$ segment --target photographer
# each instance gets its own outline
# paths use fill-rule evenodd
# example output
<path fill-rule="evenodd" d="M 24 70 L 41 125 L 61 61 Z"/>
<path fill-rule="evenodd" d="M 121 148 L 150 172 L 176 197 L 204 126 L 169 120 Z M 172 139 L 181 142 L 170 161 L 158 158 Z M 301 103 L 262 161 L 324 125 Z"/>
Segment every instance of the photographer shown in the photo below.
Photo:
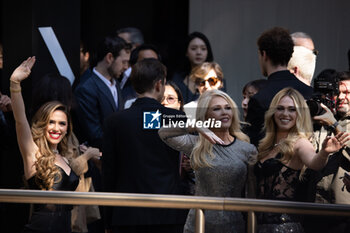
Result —
<path fill-rule="evenodd" d="M 350 172 L 350 142 L 341 150 L 329 156 L 327 164 L 324 169 L 319 172 L 308 170 L 307 169 L 305 179 L 308 186 L 307 192 L 308 196 L 308 201 L 319 203 L 350 204 L 350 194 L 345 186 L 347 179 L 344 182 L 344 176 Z M 341 72 L 336 75 L 339 81 L 337 86 L 339 91 L 336 97 L 328 96 L 328 100 L 324 99 L 316 102 L 321 102 L 325 110 L 313 118 L 323 126 L 314 132 L 314 137 L 313 141 L 317 151 L 320 147 L 320 143 L 326 136 L 339 131 L 348 131 L 350 128 L 350 72 Z M 304 224 L 305 232 L 350 232 L 350 222 L 349 218 L 343 217 L 328 217 L 317 216 L 315 217 L 307 217 Z M 325 107 L 326 103 L 329 108 L 334 108 L 333 112 Z M 332 90 L 337 93 L 337 87 Z M 311 114 L 316 114 L 311 109 Z M 315 87 L 320 83 L 315 83 Z M 331 84 L 327 86 L 333 86 Z"/>
<path fill-rule="evenodd" d="M 339 79 L 337 71 L 333 69 L 324 69 L 314 80 L 314 92 L 311 99 L 307 101 L 311 116 L 314 120 L 314 139 L 315 149 L 320 148 L 320 144 L 327 135 L 331 133 L 333 129 L 341 130 L 340 126 L 336 122 L 335 115 L 337 114 L 336 107 L 336 100 L 339 94 Z"/>

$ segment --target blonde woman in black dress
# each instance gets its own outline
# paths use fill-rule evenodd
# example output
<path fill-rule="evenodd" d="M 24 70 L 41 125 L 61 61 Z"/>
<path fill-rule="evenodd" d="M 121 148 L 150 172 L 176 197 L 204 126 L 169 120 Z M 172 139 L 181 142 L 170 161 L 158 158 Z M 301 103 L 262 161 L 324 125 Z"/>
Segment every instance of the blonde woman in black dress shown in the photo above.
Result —
<path fill-rule="evenodd" d="M 257 198 L 266 199 L 290 201 L 300 201 L 300 183 L 305 166 L 315 170 L 320 170 L 326 165 L 329 154 L 339 150 L 349 140 L 348 133 L 340 133 L 333 137 L 327 137 L 323 142 L 321 149 L 317 154 L 310 140 L 313 132 L 311 118 L 308 106 L 302 95 L 294 89 L 290 88 L 284 88 L 275 95 L 265 116 L 265 137 L 260 141 L 258 149 L 259 153 L 258 158 L 258 162 L 255 167 L 258 183 Z M 260 213 L 258 216 L 258 232 L 262 233 L 285 232 L 303 232 L 299 217 L 294 215 L 271 213 Z"/>

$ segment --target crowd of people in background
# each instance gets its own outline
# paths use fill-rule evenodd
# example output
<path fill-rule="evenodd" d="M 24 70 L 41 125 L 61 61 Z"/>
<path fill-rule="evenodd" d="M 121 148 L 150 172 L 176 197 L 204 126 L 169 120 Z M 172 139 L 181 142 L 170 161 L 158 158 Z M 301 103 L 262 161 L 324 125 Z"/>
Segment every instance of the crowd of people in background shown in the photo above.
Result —
<path fill-rule="evenodd" d="M 7 143 L 1 150 L 9 156 L 20 155 L 22 159 L 15 165 L 23 167 L 24 188 L 40 190 L 165 194 L 247 198 L 338 204 L 350 204 L 350 71 L 336 71 L 327 67 L 314 78 L 317 57 L 318 53 L 311 37 L 305 32 L 290 33 L 286 28 L 275 27 L 264 31 L 257 39 L 258 61 L 262 75 L 266 78 L 254 77 L 242 87 L 243 100 L 239 105 L 226 92 L 227 88 L 223 69 L 215 60 L 209 40 L 202 32 L 192 32 L 188 36 L 184 50 L 184 66 L 169 77 L 159 51 L 155 45 L 145 43 L 142 33 L 138 28 L 122 28 L 101 40 L 94 50 L 88 50 L 83 40 L 80 44 L 80 80 L 72 86 L 66 78 L 56 73 L 44 75 L 33 89 L 33 100 L 27 112 L 22 95 L 21 82 L 29 77 L 38 57 L 32 56 L 22 62 L 9 77 L 11 97 L 0 93 L 0 113 L 1 139 Z M 61 233 L 74 232 L 98 233 L 107 232 L 120 233 L 195 232 L 195 210 L 90 206 L 78 206 L 55 204 L 34 204 L 31 209 L 29 219 L 23 227 L 23 232 Z M 280 232 L 350 232 L 350 217 L 297 216 L 285 213 L 258 213 L 257 218 L 257 231 L 261 233 Z M 246 232 L 246 216 L 243 212 L 206 210 L 205 232 Z"/>

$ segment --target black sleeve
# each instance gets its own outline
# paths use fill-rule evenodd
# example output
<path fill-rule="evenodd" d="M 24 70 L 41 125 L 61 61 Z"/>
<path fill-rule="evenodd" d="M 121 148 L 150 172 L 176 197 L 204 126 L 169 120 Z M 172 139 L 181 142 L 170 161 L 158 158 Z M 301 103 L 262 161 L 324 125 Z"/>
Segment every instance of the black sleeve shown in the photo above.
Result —
<path fill-rule="evenodd" d="M 79 108 L 77 108 L 81 123 L 85 130 L 87 134 L 86 136 L 88 139 L 90 146 L 101 148 L 102 146 L 102 141 L 103 131 L 102 126 L 100 120 L 100 108 L 97 93 L 96 95 L 96 90 L 83 86 L 84 87 L 79 88 L 75 91 L 75 95 L 77 103 L 79 104 Z"/>
<path fill-rule="evenodd" d="M 250 125 L 247 126 L 246 131 L 246 132 L 250 138 L 250 143 L 251 143 L 257 147 L 260 140 L 264 137 L 264 132 L 263 134 L 262 129 L 264 124 L 264 120 L 265 110 L 254 97 L 249 100 L 248 107 L 247 117 L 246 120 Z"/>
<path fill-rule="evenodd" d="M 113 123 L 113 114 L 105 120 L 103 131 L 104 131 L 102 153 L 102 188 L 103 192 L 115 192 L 114 188 L 116 175 L 115 170 L 115 165 L 116 149 L 115 151 L 116 146 L 117 132 L 113 129 L 115 129 L 115 125 Z M 104 217 L 105 229 L 110 229 L 111 227 L 112 215 L 113 207 L 104 207 Z"/>

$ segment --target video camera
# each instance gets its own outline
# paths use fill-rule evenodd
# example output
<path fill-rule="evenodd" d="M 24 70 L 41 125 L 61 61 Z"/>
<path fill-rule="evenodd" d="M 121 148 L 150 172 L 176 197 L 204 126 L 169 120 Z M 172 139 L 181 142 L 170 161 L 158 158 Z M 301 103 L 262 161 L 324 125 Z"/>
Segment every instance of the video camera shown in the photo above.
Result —
<path fill-rule="evenodd" d="M 311 99 L 306 101 L 310 110 L 310 113 L 312 117 L 324 114 L 326 111 L 322 108 L 320 104 L 323 103 L 327 107 L 336 115 L 336 103 L 335 98 L 339 93 L 339 79 L 335 70 L 331 69 L 326 69 L 319 74 L 314 80 L 314 91 L 313 95 Z"/>

